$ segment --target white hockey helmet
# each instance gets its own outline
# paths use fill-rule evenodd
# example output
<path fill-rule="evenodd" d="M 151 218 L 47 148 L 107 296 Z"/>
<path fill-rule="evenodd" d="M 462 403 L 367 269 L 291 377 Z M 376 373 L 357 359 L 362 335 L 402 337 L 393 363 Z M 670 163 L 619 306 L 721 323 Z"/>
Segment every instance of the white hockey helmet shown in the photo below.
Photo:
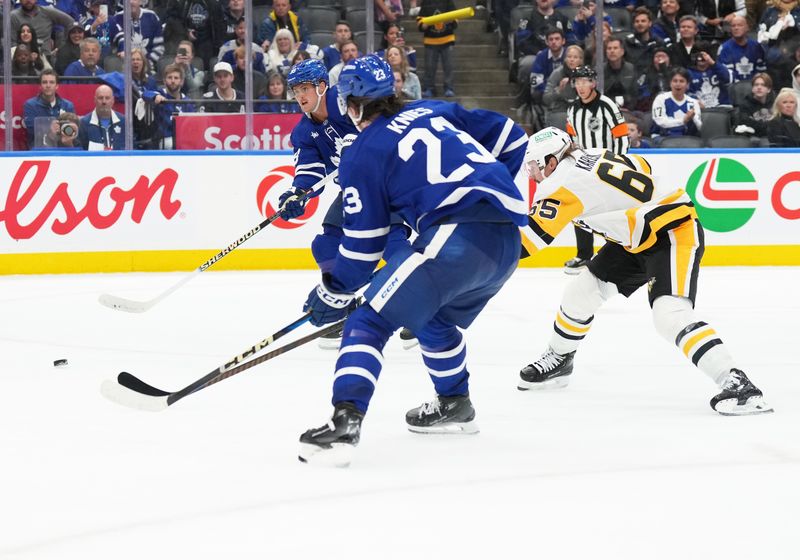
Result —
<path fill-rule="evenodd" d="M 548 156 L 553 155 L 559 163 L 566 152 L 572 145 L 571 137 L 564 131 L 554 127 L 547 127 L 535 133 L 529 138 L 528 145 L 524 158 L 524 163 L 528 172 L 529 176 L 533 176 L 532 170 L 530 164 L 534 162 L 541 171 L 545 168 Z"/>

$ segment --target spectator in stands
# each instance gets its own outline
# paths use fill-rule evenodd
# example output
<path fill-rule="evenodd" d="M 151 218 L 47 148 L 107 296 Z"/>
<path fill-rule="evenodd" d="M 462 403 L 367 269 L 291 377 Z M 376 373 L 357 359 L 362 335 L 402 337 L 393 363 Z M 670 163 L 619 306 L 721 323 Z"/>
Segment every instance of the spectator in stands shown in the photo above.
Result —
<path fill-rule="evenodd" d="M 407 100 L 416 100 L 421 99 L 422 95 L 420 80 L 413 72 L 410 72 L 408 62 L 403 48 L 395 46 L 386 49 L 386 59 L 394 71 L 400 72 L 404 85 L 402 89 L 404 95 Z"/>
<path fill-rule="evenodd" d="M 766 122 L 771 118 L 775 96 L 772 90 L 772 79 L 767 73 L 758 73 L 751 80 L 751 92 L 735 109 L 733 116 L 733 129 L 735 134 L 760 137 L 766 137 Z"/>
<path fill-rule="evenodd" d="M 58 48 L 53 66 L 57 73 L 62 75 L 68 66 L 79 59 L 80 55 L 80 42 L 84 39 L 85 35 L 84 29 L 79 23 L 75 23 L 67 32 L 67 39 L 65 43 Z"/>
<path fill-rule="evenodd" d="M 584 43 L 589 35 L 593 34 L 596 24 L 595 17 L 596 3 L 592 0 L 587 0 L 589 1 L 581 5 L 572 23 L 572 29 L 576 40 L 580 43 Z M 610 15 L 604 15 L 604 19 L 611 27 L 612 23 Z"/>
<path fill-rule="evenodd" d="M 698 99 L 704 109 L 730 105 L 730 98 L 728 92 L 728 86 L 730 82 L 730 72 L 723 64 L 713 59 L 709 53 L 709 45 L 700 44 L 693 58 L 694 64 L 688 68 L 691 77 L 688 93 Z"/>
<path fill-rule="evenodd" d="M 256 41 L 260 43 L 265 52 L 271 45 L 278 31 L 282 29 L 287 29 L 292 34 L 294 43 L 298 43 L 304 40 L 308 37 L 308 32 L 305 25 L 302 20 L 295 12 L 291 11 L 291 5 L 289 0 L 273 0 L 273 9 L 260 25 L 258 32 Z"/>
<path fill-rule="evenodd" d="M 141 97 L 145 90 L 152 90 L 156 89 L 156 81 L 150 60 L 146 57 L 146 53 L 141 48 L 134 48 L 130 50 L 131 64 L 131 71 L 132 85 L 134 92 Z"/>
<path fill-rule="evenodd" d="M 535 6 L 531 10 L 531 12 L 518 22 L 518 27 L 514 39 L 514 52 L 516 57 L 517 71 L 516 75 L 518 82 L 527 88 L 527 79 L 530 75 L 530 70 L 536 55 L 547 47 L 547 32 L 553 29 L 560 29 L 566 38 L 570 38 L 572 34 L 572 23 L 568 17 L 554 8 L 555 0 L 536 0 Z"/>
<path fill-rule="evenodd" d="M 643 136 L 641 121 L 630 115 L 626 117 L 629 145 L 629 149 L 649 149 L 652 147 L 648 139 Z"/>
<path fill-rule="evenodd" d="M 652 62 L 645 75 L 640 77 L 639 99 L 636 105 L 636 110 L 644 112 L 651 112 L 653 102 L 656 96 L 661 93 L 666 91 L 670 91 L 671 73 L 672 68 L 669 50 L 667 47 L 659 47 L 653 52 Z"/>
<path fill-rule="evenodd" d="M 329 71 L 341 61 L 341 51 L 342 47 L 346 41 L 351 41 L 353 37 L 351 28 L 348 22 L 344 21 L 338 21 L 335 27 L 334 34 L 334 43 L 322 49 L 323 55 L 323 62 Z"/>
<path fill-rule="evenodd" d="M 778 62 L 784 54 L 783 49 L 800 35 L 800 7 L 797 0 L 769 0 L 769 5 L 764 12 L 759 24 L 757 40 L 765 48 L 768 65 Z"/>
<path fill-rule="evenodd" d="M 378 56 L 385 59 L 385 49 L 391 46 L 400 46 L 405 50 L 409 65 L 409 70 L 416 73 L 417 66 L 416 53 L 414 48 L 406 44 L 403 30 L 398 24 L 390 23 L 384 32 L 382 44 L 382 48 L 375 52 Z"/>
<path fill-rule="evenodd" d="M 651 12 L 646 7 L 640 6 L 634 10 L 632 23 L 633 31 L 625 37 L 624 47 L 627 61 L 632 63 L 638 75 L 643 75 L 650 66 L 655 49 L 666 45 L 665 40 L 654 35 L 651 31 L 653 25 Z"/>
<path fill-rule="evenodd" d="M 792 73 L 792 90 L 797 98 L 798 104 L 798 114 L 800 117 L 800 64 L 799 64 L 793 68 Z"/>
<path fill-rule="evenodd" d="M 340 46 L 341 61 L 332 68 L 329 73 L 330 86 L 336 85 L 340 73 L 345 64 L 358 57 L 358 46 L 353 40 L 347 40 Z"/>
<path fill-rule="evenodd" d="M 31 52 L 28 46 L 24 44 L 16 46 L 15 51 L 13 55 L 11 69 L 11 75 L 14 77 L 35 77 L 39 75 L 39 72 L 37 71 L 31 58 Z"/>
<path fill-rule="evenodd" d="M 677 42 L 679 36 L 678 32 L 679 28 L 678 15 L 680 6 L 677 0 L 661 0 L 660 7 L 660 15 L 653 25 L 652 30 L 653 35 L 662 39 L 669 45 Z"/>
<path fill-rule="evenodd" d="M 308 52 L 304 50 L 297 50 L 293 58 L 292 57 L 291 65 L 294 66 L 303 60 L 307 60 L 312 58 Z"/>
<path fill-rule="evenodd" d="M 547 40 L 548 48 L 538 53 L 535 58 L 528 81 L 530 85 L 530 98 L 533 105 L 541 105 L 543 96 L 548 78 L 552 73 L 563 65 L 566 53 L 564 46 L 565 40 L 563 32 L 558 29 L 551 29 L 547 35 Z"/>
<path fill-rule="evenodd" d="M 698 52 L 697 41 L 698 31 L 697 22 L 695 16 L 689 15 L 680 17 L 679 30 L 680 37 L 678 41 L 672 44 L 671 49 L 670 56 L 673 66 L 687 68 L 693 65 L 694 61 L 694 55 Z"/>
<path fill-rule="evenodd" d="M 259 96 L 259 99 L 273 101 L 270 103 L 260 103 L 256 105 L 255 111 L 265 113 L 280 113 L 282 114 L 302 112 L 300 107 L 296 102 L 288 100 L 288 90 L 286 80 L 280 73 L 275 72 L 270 75 L 268 80 L 266 94 Z"/>
<path fill-rule="evenodd" d="M 142 0 L 126 0 L 130 3 L 131 23 L 131 36 L 133 47 L 139 48 L 146 52 L 148 58 L 154 66 L 165 52 L 164 40 L 162 32 L 162 24 L 157 14 L 151 10 L 141 8 Z M 114 16 L 113 21 L 115 32 L 114 41 L 116 45 L 118 57 L 124 58 L 126 49 L 124 41 L 124 14 L 121 10 Z"/>
<path fill-rule="evenodd" d="M 80 59 L 70 64 L 65 70 L 64 77 L 92 77 L 104 73 L 103 68 L 98 65 L 100 54 L 100 45 L 96 38 L 87 38 L 80 42 Z"/>
<path fill-rule="evenodd" d="M 38 6 L 35 0 L 20 0 L 20 7 L 13 10 L 10 15 L 10 30 L 12 41 L 12 46 L 15 45 L 20 27 L 24 24 L 28 24 L 34 30 L 39 41 L 39 51 L 42 56 L 50 57 L 54 47 L 51 38 L 54 26 L 61 26 L 68 30 L 75 22 L 70 16 L 54 7 Z"/>
<path fill-rule="evenodd" d="M 632 63 L 625 61 L 625 52 L 622 39 L 613 37 L 607 41 L 605 50 L 604 81 L 604 95 L 615 101 L 618 106 L 631 110 L 635 107 L 638 95 L 638 89 L 636 72 Z"/>
<path fill-rule="evenodd" d="M 755 40 L 748 38 L 749 29 L 746 17 L 735 15 L 731 18 L 730 25 L 731 38 L 724 42 L 720 48 L 718 56 L 718 62 L 724 65 L 730 72 L 732 82 L 749 81 L 757 73 L 766 72 L 765 52 L 762 46 Z"/>
<path fill-rule="evenodd" d="M 194 104 L 170 103 L 170 101 L 190 99 L 182 91 L 185 77 L 182 66 L 174 63 L 166 66 L 163 73 L 163 87 L 145 90 L 142 97 L 145 101 L 154 105 L 154 128 L 150 148 L 155 149 L 175 149 L 175 129 L 174 116 L 178 114 L 195 112 Z"/>
<path fill-rule="evenodd" d="M 244 0 L 228 0 L 227 6 L 223 10 L 226 26 L 224 40 L 227 41 L 237 38 L 236 29 L 239 22 L 244 16 Z"/>
<path fill-rule="evenodd" d="M 51 68 L 50 62 L 45 57 L 40 54 L 39 45 L 35 30 L 27 23 L 20 26 L 17 35 L 16 46 L 11 47 L 11 55 L 13 59 L 17 46 L 24 45 L 29 49 L 30 62 L 38 73 L 47 68 Z"/>
<path fill-rule="evenodd" d="M 164 17 L 165 23 L 163 35 L 167 43 L 176 44 L 183 40 L 189 40 L 193 42 L 195 55 L 203 60 L 205 68 L 210 68 L 211 59 L 217 54 L 226 36 L 227 25 L 222 8 L 218 0 L 169 0 Z"/>
<path fill-rule="evenodd" d="M 577 98 L 577 93 L 572 82 L 572 72 L 578 67 L 584 65 L 584 56 L 583 49 L 576 45 L 572 45 L 566 48 L 563 65 L 553 71 L 547 81 L 543 98 L 543 103 L 547 113 L 566 111 L 568 106 Z"/>
<path fill-rule="evenodd" d="M 212 90 L 203 95 L 203 100 L 216 100 L 225 101 L 228 103 L 204 103 L 199 109 L 200 112 L 228 113 L 243 113 L 245 109 L 243 101 L 245 96 L 240 90 L 233 89 L 232 85 L 234 77 L 232 68 L 230 64 L 226 62 L 217 62 L 213 69 L 214 82 L 215 86 Z"/>
<path fill-rule="evenodd" d="M 766 122 L 767 136 L 771 147 L 800 147 L 800 116 L 798 116 L 798 102 L 794 91 L 788 88 L 783 88 L 777 95 L 773 105 L 772 118 Z"/>
<path fill-rule="evenodd" d="M 108 11 L 109 5 L 103 0 L 89 0 L 86 15 L 81 21 L 85 33 L 85 37 L 91 37 L 97 39 L 101 48 L 101 56 L 104 57 L 112 54 L 112 43 L 116 31 Z"/>
<path fill-rule="evenodd" d="M 374 5 L 375 21 L 382 23 L 388 22 L 389 23 L 395 22 L 399 20 L 400 16 L 404 15 L 404 10 L 401 0 L 374 0 Z"/>
<path fill-rule="evenodd" d="M 658 142 L 661 137 L 670 136 L 698 136 L 702 126 L 701 109 L 698 101 L 687 94 L 690 78 L 689 72 L 684 68 L 678 67 L 672 69 L 670 77 L 670 91 L 661 93 L 655 97 L 652 107 L 652 134 L 654 141 Z"/>
<path fill-rule="evenodd" d="M 75 109 L 72 102 L 57 95 L 58 87 L 58 77 L 54 69 L 44 69 L 39 77 L 39 94 L 25 102 L 23 109 L 23 119 L 22 126 L 26 129 L 28 144 L 30 148 L 39 143 L 35 137 L 37 119 L 44 117 L 52 119 L 65 112 L 74 113 Z"/>
<path fill-rule="evenodd" d="M 393 70 L 394 82 L 394 87 L 395 95 L 399 98 L 397 99 L 407 100 L 405 93 L 403 92 L 404 84 L 405 86 L 404 79 L 402 73 L 396 70 Z"/>
<path fill-rule="evenodd" d="M 732 22 L 734 17 L 739 16 L 746 17 L 746 9 L 744 0 L 731 1 L 709 0 L 700 0 L 697 4 L 697 9 L 698 21 L 700 25 L 700 38 L 705 41 L 716 44 L 720 44 L 731 36 L 727 29 Z"/>
<path fill-rule="evenodd" d="M 279 29 L 274 36 L 274 40 L 268 49 L 267 54 L 269 61 L 269 67 L 271 71 L 279 71 L 285 78 L 291 67 L 293 58 L 297 50 L 292 32 L 287 29 Z"/>
<path fill-rule="evenodd" d="M 519 4 L 519 0 L 492 0 L 492 11 L 500 32 L 499 51 L 499 56 L 506 56 L 511 24 L 510 19 L 511 10 Z"/>
<path fill-rule="evenodd" d="M 41 147 L 57 149 L 82 149 L 79 142 L 80 118 L 73 112 L 63 112 L 52 121 L 47 133 L 43 136 Z"/>
<path fill-rule="evenodd" d="M 590 64 L 595 60 L 596 50 L 596 34 L 592 33 L 585 42 L 584 54 L 585 64 Z M 604 46 L 612 36 L 612 28 L 610 23 L 606 21 L 603 21 L 602 43 Z"/>
<path fill-rule="evenodd" d="M 240 18 L 235 27 L 235 38 L 227 41 L 221 46 L 217 57 L 219 61 L 225 61 L 234 66 L 235 62 L 234 51 L 240 46 L 244 46 L 246 31 L 246 22 L 244 18 Z M 253 69 L 266 74 L 268 69 L 266 63 L 263 50 L 259 44 L 251 42 L 251 51 L 253 54 Z"/>
<path fill-rule="evenodd" d="M 252 67 L 252 96 L 254 99 L 265 94 L 267 87 L 267 79 L 266 70 L 263 64 L 263 55 L 260 60 L 256 60 L 256 56 L 261 53 L 252 52 L 251 56 L 253 60 Z M 232 52 L 234 63 L 232 65 L 234 78 L 232 87 L 236 90 L 246 92 L 245 64 L 246 54 L 244 45 L 241 45 Z"/>
<path fill-rule="evenodd" d="M 80 119 L 79 142 L 83 149 L 91 151 L 104 150 L 120 150 L 125 148 L 125 124 L 124 117 L 113 110 L 114 98 L 112 89 L 106 85 L 101 85 L 96 88 L 94 99 L 95 103 L 95 109 Z"/>
<path fill-rule="evenodd" d="M 188 40 L 183 40 L 178 45 L 174 63 L 180 65 L 184 72 L 184 82 L 182 92 L 192 99 L 197 99 L 201 97 L 205 86 L 205 71 L 197 69 L 193 63 L 194 55 L 194 46 L 192 42 Z"/>
<path fill-rule="evenodd" d="M 453 84 L 453 48 L 455 44 L 455 31 L 458 25 L 457 20 L 431 25 L 420 22 L 417 27 L 423 32 L 423 40 L 425 61 L 424 88 L 423 97 L 429 98 L 436 96 L 436 87 L 435 80 L 437 68 L 440 60 L 442 66 L 444 83 L 443 88 L 445 97 L 451 97 L 455 96 Z M 422 0 L 420 8 L 420 18 L 455 10 L 454 0 Z M 392 46 L 404 49 L 404 45 L 392 44 L 387 49 Z"/>

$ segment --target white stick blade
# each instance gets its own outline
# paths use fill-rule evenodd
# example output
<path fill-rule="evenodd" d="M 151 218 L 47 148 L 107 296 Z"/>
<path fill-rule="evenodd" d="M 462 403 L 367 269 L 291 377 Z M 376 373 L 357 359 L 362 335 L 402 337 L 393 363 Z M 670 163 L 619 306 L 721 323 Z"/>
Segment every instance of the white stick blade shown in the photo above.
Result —
<path fill-rule="evenodd" d="M 102 381 L 100 390 L 101 394 L 109 400 L 118 404 L 134 409 L 152 412 L 159 412 L 165 410 L 169 405 L 167 401 L 168 396 L 154 396 L 144 395 L 121 385 L 115 380 L 107 380 Z"/>
<path fill-rule="evenodd" d="M 114 309 L 131 313 L 142 313 L 148 310 L 152 306 L 152 302 L 141 302 L 127 299 L 107 294 L 101 294 L 98 299 L 99 303 L 104 306 Z"/>

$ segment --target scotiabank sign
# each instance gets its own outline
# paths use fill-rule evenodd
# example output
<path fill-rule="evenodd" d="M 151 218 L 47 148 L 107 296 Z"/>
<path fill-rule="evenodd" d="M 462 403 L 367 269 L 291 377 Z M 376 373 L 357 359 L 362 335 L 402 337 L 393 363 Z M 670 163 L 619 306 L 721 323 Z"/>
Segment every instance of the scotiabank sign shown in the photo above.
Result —
<path fill-rule="evenodd" d="M 188 150 L 291 150 L 290 137 L 291 131 L 301 118 L 303 114 L 253 114 L 253 137 L 246 138 L 245 116 L 241 114 L 218 114 L 190 113 L 175 117 L 176 135 L 176 148 Z"/>

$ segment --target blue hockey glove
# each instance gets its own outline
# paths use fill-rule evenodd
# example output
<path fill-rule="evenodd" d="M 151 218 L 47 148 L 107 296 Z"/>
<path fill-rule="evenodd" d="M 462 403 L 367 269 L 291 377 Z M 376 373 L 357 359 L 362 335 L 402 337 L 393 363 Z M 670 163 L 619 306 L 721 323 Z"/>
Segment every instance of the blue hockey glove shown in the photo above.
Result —
<path fill-rule="evenodd" d="M 300 200 L 298 199 L 306 193 L 300 189 L 290 189 L 280 195 L 279 200 L 279 206 L 282 213 L 282 219 L 287 220 L 296 218 L 300 216 L 304 213 L 306 200 Z"/>
<path fill-rule="evenodd" d="M 338 293 L 331 290 L 326 284 L 325 275 L 323 275 L 323 281 L 311 291 L 303 307 L 303 311 L 311 312 L 310 323 L 316 326 L 322 326 L 326 324 L 336 322 L 348 316 L 357 306 L 356 295 L 351 293 Z"/>

